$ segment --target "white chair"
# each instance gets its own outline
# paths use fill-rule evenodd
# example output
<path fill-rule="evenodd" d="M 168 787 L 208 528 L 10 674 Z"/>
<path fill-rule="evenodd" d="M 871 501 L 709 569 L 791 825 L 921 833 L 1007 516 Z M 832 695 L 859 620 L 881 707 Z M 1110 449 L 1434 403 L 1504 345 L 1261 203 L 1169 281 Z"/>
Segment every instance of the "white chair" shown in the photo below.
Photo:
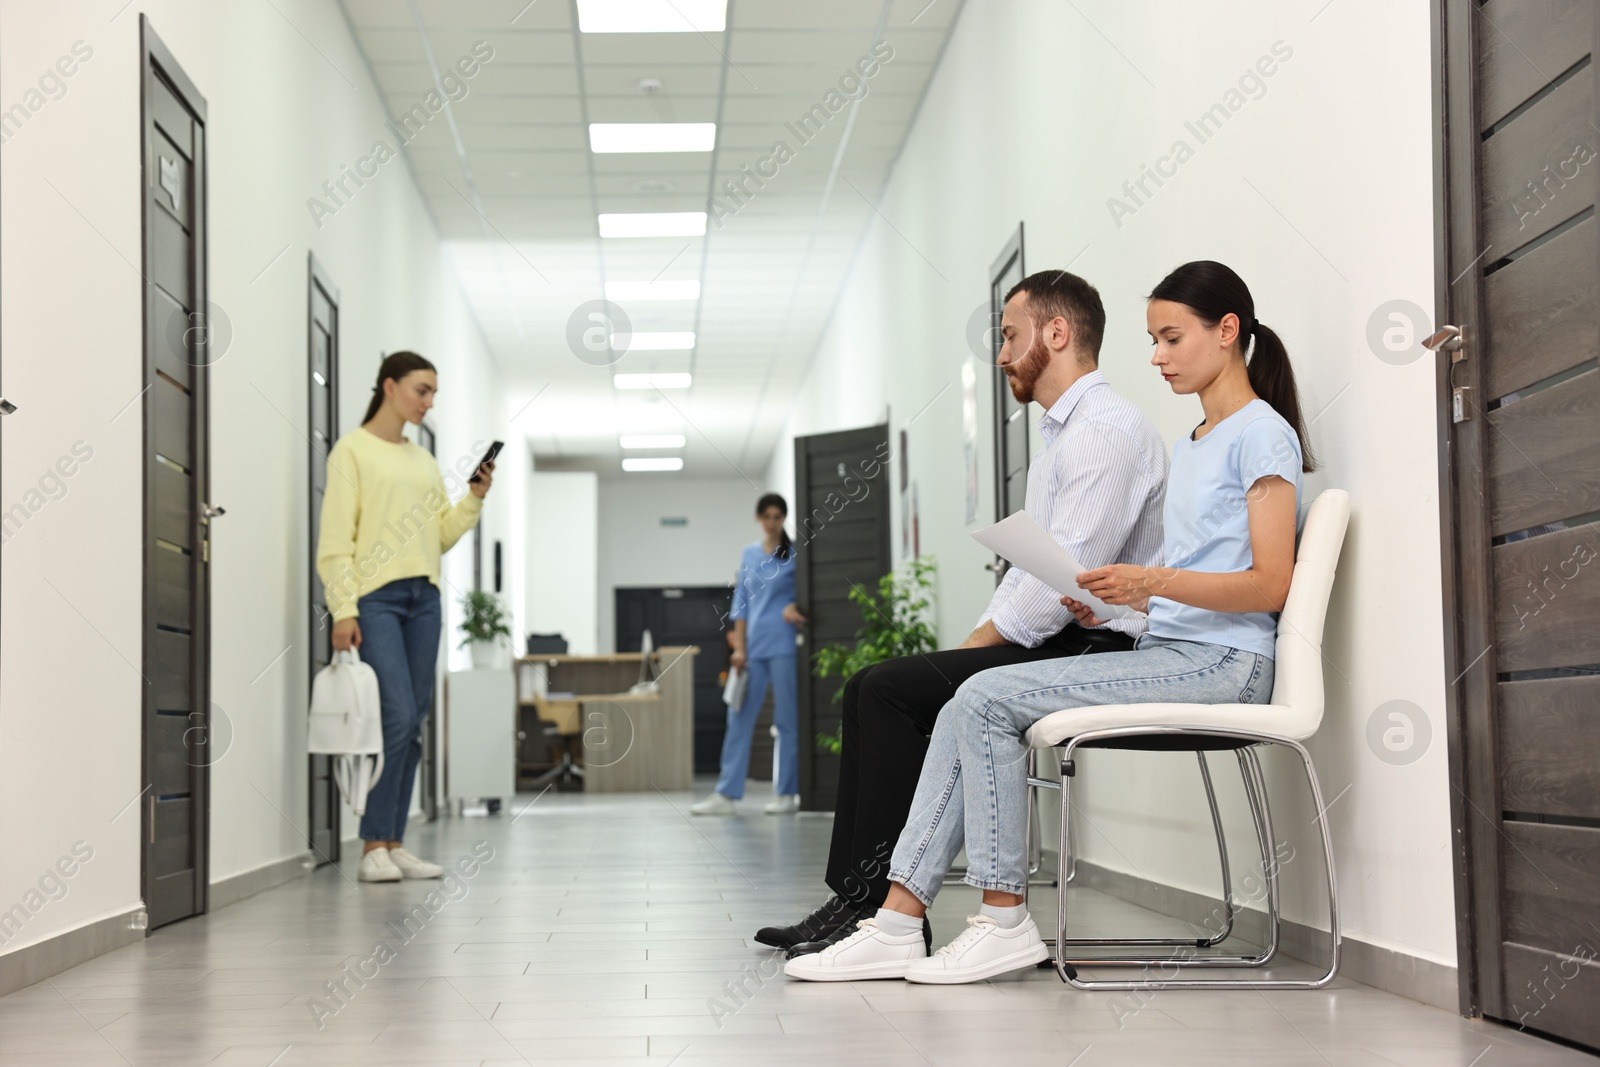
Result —
<path fill-rule="evenodd" d="M 1123 991 L 1181 987 L 1227 989 L 1303 989 L 1325 987 L 1337 975 L 1341 946 L 1332 848 L 1320 786 L 1310 756 L 1300 742 L 1317 732 L 1324 710 L 1322 643 L 1326 609 L 1349 517 L 1349 496 L 1342 490 L 1326 490 L 1312 504 L 1302 530 L 1289 594 L 1277 627 L 1273 697 L 1268 704 L 1143 704 L 1074 708 L 1048 715 L 1032 726 L 1027 738 L 1034 749 L 1063 748 L 1060 782 L 1029 777 L 1030 788 L 1055 788 L 1061 791 L 1056 969 L 1063 980 L 1080 989 Z M 1196 752 L 1211 809 L 1222 864 L 1225 925 L 1207 938 L 1067 938 L 1067 885 L 1075 871 L 1069 830 L 1070 792 L 1078 748 Z M 1280 938 L 1278 867 L 1271 815 L 1257 748 L 1271 743 L 1292 749 L 1302 759 L 1318 814 L 1329 896 L 1330 959 L 1326 971 L 1316 979 L 1189 979 L 1163 977 L 1113 981 L 1080 979 L 1077 969 L 1126 966 L 1172 968 L 1172 975 L 1187 967 L 1261 967 L 1275 958 Z M 1268 942 L 1259 953 L 1244 956 L 1201 953 L 1225 940 L 1231 930 L 1235 907 L 1229 882 L 1227 854 L 1205 752 L 1234 751 L 1255 825 L 1267 888 Z M 1067 958 L 1069 946 L 1164 946 L 1174 950 L 1162 955 L 1129 952 L 1107 957 Z M 1030 838 L 1033 808 L 1030 796 Z"/>

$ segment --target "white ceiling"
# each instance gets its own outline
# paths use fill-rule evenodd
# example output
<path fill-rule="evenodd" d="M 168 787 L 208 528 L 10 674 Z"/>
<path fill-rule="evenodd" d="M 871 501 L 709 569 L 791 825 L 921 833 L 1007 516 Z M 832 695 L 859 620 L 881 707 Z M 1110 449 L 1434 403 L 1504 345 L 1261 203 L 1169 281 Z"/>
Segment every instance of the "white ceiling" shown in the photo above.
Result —
<path fill-rule="evenodd" d="M 517 422 L 532 442 L 540 469 L 592 469 L 620 476 L 618 433 L 684 433 L 685 477 L 758 476 L 768 457 L 962 0 L 728 0 L 728 29 L 721 33 L 579 34 L 572 0 L 341 0 L 395 117 L 408 111 L 434 89 L 433 65 L 447 71 L 481 39 L 494 49 L 493 57 L 466 85 L 468 95 L 429 122 L 406 148 L 473 308 L 518 401 L 540 395 Z M 602 298 L 604 280 L 650 280 L 701 280 L 699 302 L 623 304 L 635 331 L 697 330 L 692 352 L 629 352 L 613 367 L 580 360 L 567 344 L 568 324 L 582 304 Z M 701 237 L 599 239 L 597 212 L 702 211 L 724 182 L 764 159 L 781 139 L 795 154 L 748 202 Z M 717 122 L 717 146 L 713 153 L 591 154 L 586 122 Z M 893 50 L 859 105 L 846 106 L 805 144 L 786 126 L 820 102 L 881 37 Z M 638 392 L 613 389 L 614 371 L 693 371 L 692 389 Z M 660 79 L 660 93 L 641 93 L 644 78 Z"/>

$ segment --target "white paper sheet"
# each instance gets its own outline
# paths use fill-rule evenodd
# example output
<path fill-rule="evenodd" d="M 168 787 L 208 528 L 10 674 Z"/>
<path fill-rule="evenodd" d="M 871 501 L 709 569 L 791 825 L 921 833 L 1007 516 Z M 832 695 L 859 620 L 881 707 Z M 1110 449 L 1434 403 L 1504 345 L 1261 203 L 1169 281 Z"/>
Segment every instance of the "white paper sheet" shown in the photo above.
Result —
<path fill-rule="evenodd" d="M 1001 521 L 971 533 L 978 542 L 1060 593 L 1090 606 L 1098 618 L 1105 620 L 1127 617 L 1138 614 L 1128 607 L 1109 605 L 1078 587 L 1075 581 L 1076 576 L 1090 569 L 1082 565 L 1024 512 L 1018 512 Z"/>

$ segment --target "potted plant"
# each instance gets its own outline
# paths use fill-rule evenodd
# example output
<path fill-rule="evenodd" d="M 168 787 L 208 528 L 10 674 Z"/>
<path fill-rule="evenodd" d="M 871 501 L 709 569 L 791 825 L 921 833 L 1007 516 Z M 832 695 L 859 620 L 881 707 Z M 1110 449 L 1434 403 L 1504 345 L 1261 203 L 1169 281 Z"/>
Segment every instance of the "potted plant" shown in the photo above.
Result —
<path fill-rule="evenodd" d="M 486 669 L 495 667 L 501 638 L 510 636 L 507 616 L 499 599 L 490 593 L 476 590 L 463 593 L 460 602 L 465 617 L 459 628 L 466 635 L 457 647 L 471 646 L 473 668 Z"/>
<path fill-rule="evenodd" d="M 861 608 L 864 624 L 857 632 L 854 646 L 835 644 L 824 647 L 815 654 L 814 660 L 818 677 L 840 675 L 841 684 L 833 699 L 841 700 L 845 682 L 858 671 L 872 664 L 898 657 L 933 652 L 937 647 L 937 639 L 929 620 L 930 596 L 936 566 L 932 558 L 920 556 L 907 561 L 902 575 L 892 571 L 879 578 L 877 595 L 873 596 L 860 586 L 853 586 L 847 596 Z M 834 735 L 818 733 L 816 739 L 818 750 L 838 755 L 842 749 L 842 726 Z"/>

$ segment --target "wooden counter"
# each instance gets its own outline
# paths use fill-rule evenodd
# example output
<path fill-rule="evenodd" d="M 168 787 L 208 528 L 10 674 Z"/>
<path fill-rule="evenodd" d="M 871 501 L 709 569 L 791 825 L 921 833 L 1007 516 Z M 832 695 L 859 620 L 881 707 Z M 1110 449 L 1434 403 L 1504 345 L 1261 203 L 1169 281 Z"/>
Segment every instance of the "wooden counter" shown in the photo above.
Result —
<path fill-rule="evenodd" d="M 693 659 L 698 647 L 665 647 L 651 654 L 659 692 L 638 694 L 627 691 L 638 679 L 642 654 L 626 653 L 601 656 L 539 655 L 518 658 L 515 664 L 520 710 L 522 716 L 547 718 L 557 723 L 564 734 L 580 736 L 585 792 L 623 792 L 688 791 L 693 785 Z M 531 737 L 538 737 L 539 725 L 530 721 L 522 728 Z M 546 693 L 572 693 L 574 697 L 553 699 L 535 694 L 541 690 Z"/>

